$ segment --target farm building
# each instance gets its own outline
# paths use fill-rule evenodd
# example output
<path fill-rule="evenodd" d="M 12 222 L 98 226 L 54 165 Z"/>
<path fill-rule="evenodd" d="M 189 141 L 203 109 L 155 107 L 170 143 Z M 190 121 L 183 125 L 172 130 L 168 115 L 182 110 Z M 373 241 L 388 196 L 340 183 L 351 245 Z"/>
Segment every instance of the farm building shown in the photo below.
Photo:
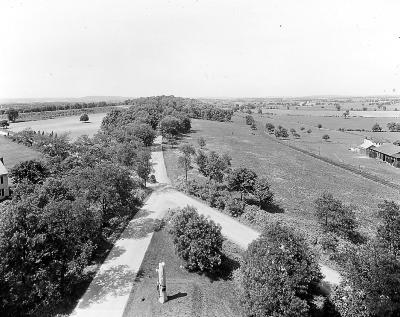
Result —
<path fill-rule="evenodd" d="M 364 153 L 368 155 L 368 149 L 373 146 L 378 147 L 389 141 L 384 141 L 379 139 L 365 138 L 362 144 L 358 146 L 359 152 Z"/>
<path fill-rule="evenodd" d="M 0 158 L 0 200 L 2 200 L 7 197 L 9 196 L 8 175 L 8 172 L 5 166 L 4 165 L 3 158 Z"/>
<path fill-rule="evenodd" d="M 368 156 L 374 158 L 379 159 L 392 165 L 396 167 L 400 167 L 400 146 L 395 145 L 390 143 L 386 143 L 378 147 L 376 146 L 371 146 L 368 148 L 366 150 Z"/>

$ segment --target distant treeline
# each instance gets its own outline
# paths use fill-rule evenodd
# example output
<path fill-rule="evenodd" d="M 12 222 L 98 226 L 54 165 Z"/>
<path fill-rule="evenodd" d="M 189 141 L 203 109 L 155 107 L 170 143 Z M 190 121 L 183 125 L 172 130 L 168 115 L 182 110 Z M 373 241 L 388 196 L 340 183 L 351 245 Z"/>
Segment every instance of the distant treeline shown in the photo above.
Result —
<path fill-rule="evenodd" d="M 153 97 L 143 97 L 134 99 L 130 99 L 120 102 L 107 102 L 103 101 L 99 102 L 92 102 L 88 103 L 82 102 L 69 103 L 63 102 L 53 102 L 33 103 L 2 105 L 3 109 L 0 109 L 0 115 L 4 115 L 8 109 L 15 109 L 20 113 L 27 113 L 79 109 L 85 109 L 101 107 L 106 107 L 122 105 L 140 106 L 149 105 L 159 107 L 167 110 L 170 109 L 185 113 L 191 118 L 219 121 L 230 121 L 234 111 L 218 108 L 213 105 L 194 99 L 171 96 L 155 96 Z"/>
<path fill-rule="evenodd" d="M 160 107 L 167 112 L 173 110 L 185 113 L 191 118 L 208 120 L 217 121 L 230 121 L 234 111 L 218 108 L 215 106 L 201 101 L 196 99 L 185 98 L 172 96 L 156 96 L 152 97 L 145 97 L 134 99 L 129 99 L 124 101 L 123 104 L 136 106 L 151 105 L 155 107 Z"/>
<path fill-rule="evenodd" d="M 95 102 L 85 103 L 86 102 L 76 103 L 55 102 L 53 103 L 47 102 L 43 103 L 23 104 L 16 104 L 2 105 L 3 109 L 0 109 L 0 115 L 6 114 L 7 110 L 12 108 L 17 110 L 20 113 L 44 112 L 47 111 L 71 110 L 72 109 L 83 109 L 100 107 L 113 106 L 119 105 L 121 103 L 108 103 L 104 101 L 99 102 Z"/>

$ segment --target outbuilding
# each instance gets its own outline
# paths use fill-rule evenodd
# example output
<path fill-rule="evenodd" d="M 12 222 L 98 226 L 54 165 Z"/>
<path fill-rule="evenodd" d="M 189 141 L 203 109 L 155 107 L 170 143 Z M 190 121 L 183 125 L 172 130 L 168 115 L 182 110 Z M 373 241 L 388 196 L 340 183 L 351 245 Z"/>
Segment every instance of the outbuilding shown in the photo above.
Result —
<path fill-rule="evenodd" d="M 395 145 L 390 143 L 386 143 L 378 147 L 376 146 L 371 146 L 368 148 L 366 150 L 368 156 L 374 158 L 379 159 L 392 165 L 396 167 L 400 167 L 400 146 Z"/>

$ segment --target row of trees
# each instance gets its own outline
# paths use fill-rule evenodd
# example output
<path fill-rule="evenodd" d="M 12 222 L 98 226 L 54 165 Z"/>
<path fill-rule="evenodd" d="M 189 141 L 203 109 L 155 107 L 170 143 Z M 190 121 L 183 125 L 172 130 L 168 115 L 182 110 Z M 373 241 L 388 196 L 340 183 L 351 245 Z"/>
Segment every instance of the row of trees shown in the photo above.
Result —
<path fill-rule="evenodd" d="M 151 171 L 149 146 L 153 143 L 156 133 L 155 129 L 167 115 L 150 106 L 142 105 L 139 110 L 112 111 L 104 118 L 100 131 L 92 138 L 83 136 L 70 143 L 68 136 L 29 130 L 22 131 L 11 136 L 14 141 L 33 147 L 44 154 L 44 160 L 23 162 L 11 169 L 10 174 L 16 187 L 11 200 L 0 205 L 0 291 L 0 311 L 2 316 L 20 315 L 37 316 L 51 316 L 73 305 L 79 287 L 90 280 L 92 273 L 86 268 L 106 252 L 135 213 L 145 195 L 144 187 Z"/>
<path fill-rule="evenodd" d="M 233 110 L 229 110 L 216 107 L 213 105 L 199 101 L 200 100 L 194 99 L 184 98 L 172 96 L 155 96 L 153 97 L 149 97 L 125 100 L 124 104 L 128 105 L 132 105 L 135 107 L 139 107 L 143 105 L 151 105 L 158 108 L 159 107 L 165 109 L 168 113 L 167 109 L 171 109 L 185 114 L 191 118 L 208 120 L 217 121 L 230 121 L 233 114 Z"/>
<path fill-rule="evenodd" d="M 209 202 L 211 206 L 222 210 L 235 217 L 239 217 L 245 214 L 245 219 L 251 222 L 259 222 L 256 224 L 261 225 L 259 220 L 265 212 L 264 210 L 270 210 L 273 202 L 273 194 L 270 188 L 269 181 L 264 177 L 260 177 L 252 170 L 245 168 L 231 169 L 231 157 L 226 154 L 219 154 L 214 151 L 207 151 L 205 148 L 205 140 L 201 137 L 198 141 L 201 148 L 196 150 L 193 145 L 187 144 L 181 145 L 179 149 L 180 155 L 178 159 L 178 164 L 185 172 L 185 183 L 181 188 L 191 194 L 197 196 Z M 204 178 L 199 180 L 199 178 L 188 180 L 188 172 L 196 166 L 198 171 Z"/>
<path fill-rule="evenodd" d="M 47 102 L 39 103 L 39 102 L 27 104 L 12 104 L 10 109 L 4 110 L 0 110 L 0 115 L 7 113 L 11 110 L 16 111 L 20 113 L 30 113 L 34 112 L 55 111 L 63 110 L 80 109 L 84 109 L 100 107 L 113 106 L 119 105 L 116 103 L 108 103 L 104 101 L 94 102 L 87 103 L 83 102 L 79 103 L 67 102 L 68 103 L 62 102 Z"/>

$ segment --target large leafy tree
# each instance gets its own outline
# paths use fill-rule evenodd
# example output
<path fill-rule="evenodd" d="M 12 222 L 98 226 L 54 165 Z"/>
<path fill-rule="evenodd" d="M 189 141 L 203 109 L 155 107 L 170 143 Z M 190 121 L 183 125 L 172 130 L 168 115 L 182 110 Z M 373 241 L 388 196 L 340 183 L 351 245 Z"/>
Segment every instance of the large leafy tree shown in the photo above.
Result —
<path fill-rule="evenodd" d="M 379 209 L 378 214 L 382 221 L 381 225 L 378 228 L 378 237 L 382 243 L 386 246 L 386 248 L 393 256 L 398 257 L 400 250 L 400 206 L 393 201 L 384 201 L 383 203 L 378 205 Z"/>
<path fill-rule="evenodd" d="M 321 280 L 321 275 L 317 260 L 307 245 L 305 238 L 288 227 L 275 222 L 275 224 L 268 225 L 259 238 L 252 242 L 245 253 L 241 268 L 243 292 L 243 301 L 245 309 L 248 315 L 257 317 L 266 316 L 286 317 L 293 316 L 309 316 L 309 303 L 312 297 L 313 286 Z"/>
<path fill-rule="evenodd" d="M 193 168 L 192 163 L 192 157 L 195 153 L 195 150 L 193 146 L 189 144 L 183 144 L 178 150 L 182 153 L 181 154 L 178 158 L 178 165 L 185 170 L 185 178 L 187 184 L 188 176 L 188 171 Z"/>
<path fill-rule="evenodd" d="M 397 258 L 387 251 L 386 247 L 380 244 L 379 241 L 373 241 L 368 244 L 353 249 L 352 252 L 348 252 L 347 262 L 345 265 L 346 279 L 341 285 L 333 294 L 333 302 L 343 316 L 362 317 L 366 316 L 389 317 L 400 316 L 400 263 Z M 347 292 L 349 296 L 339 296 L 342 291 Z"/>
<path fill-rule="evenodd" d="M 7 116 L 9 121 L 15 122 L 19 115 L 19 114 L 18 110 L 14 109 L 15 108 L 11 108 L 7 110 Z"/>
<path fill-rule="evenodd" d="M 345 205 L 339 200 L 334 198 L 331 193 L 323 193 L 320 197 L 316 199 L 315 204 L 315 213 L 318 220 L 322 226 L 325 230 L 334 232 L 345 236 L 351 238 L 356 234 L 357 224 L 355 215 L 353 207 Z"/>
<path fill-rule="evenodd" d="M 211 271 L 218 267 L 221 263 L 221 252 L 223 240 L 221 232 L 221 226 L 215 223 L 211 220 L 206 219 L 203 215 L 199 215 L 194 207 L 187 206 L 185 208 L 177 210 L 170 221 L 169 230 L 173 237 L 173 241 L 178 253 L 186 262 L 187 268 L 191 270 Z"/>
<path fill-rule="evenodd" d="M 257 178 L 257 174 L 253 171 L 249 169 L 245 168 L 235 168 L 229 175 L 227 181 L 228 188 L 233 191 L 239 191 L 241 194 L 241 201 L 243 198 L 243 194 L 252 193 L 254 192 L 254 188 Z"/>
<path fill-rule="evenodd" d="M 15 183 L 20 183 L 26 181 L 36 184 L 37 183 L 41 183 L 49 174 L 49 170 L 43 162 L 35 160 L 24 161 L 19 163 L 13 167 L 10 171 L 10 175 Z"/>
<path fill-rule="evenodd" d="M 253 193 L 257 200 L 260 208 L 265 209 L 270 205 L 273 200 L 273 193 L 270 189 L 270 185 L 268 180 L 265 176 L 260 178 L 256 178 L 254 185 L 254 191 Z"/>
<path fill-rule="evenodd" d="M 27 316 L 44 316 L 54 309 L 67 297 L 72 295 L 74 286 L 84 279 L 83 269 L 87 266 L 96 244 L 97 233 L 101 223 L 95 210 L 82 198 L 77 199 L 72 195 L 65 194 L 69 191 L 61 181 L 46 181 L 43 186 L 31 185 L 23 190 L 20 186 L 18 196 L 0 212 L 0 251 L 2 255 L 0 259 L 0 301 L 2 316 L 20 316 L 22 311 Z"/>
<path fill-rule="evenodd" d="M 165 116 L 159 123 L 159 128 L 162 135 L 165 136 L 169 135 L 176 136 L 179 134 L 180 130 L 180 123 L 179 119 L 173 116 Z"/>
<path fill-rule="evenodd" d="M 133 131 L 133 135 L 137 137 L 143 144 L 145 147 L 152 145 L 154 140 L 156 136 L 156 133 L 150 125 L 145 123 L 139 123 L 134 126 Z"/>

